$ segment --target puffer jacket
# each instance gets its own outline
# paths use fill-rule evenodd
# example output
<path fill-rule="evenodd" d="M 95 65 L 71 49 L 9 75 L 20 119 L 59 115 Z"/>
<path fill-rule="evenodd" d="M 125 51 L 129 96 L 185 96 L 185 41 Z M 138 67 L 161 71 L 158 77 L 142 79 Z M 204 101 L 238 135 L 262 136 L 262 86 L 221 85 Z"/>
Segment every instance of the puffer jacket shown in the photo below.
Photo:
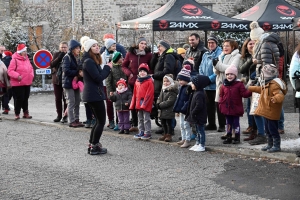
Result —
<path fill-rule="evenodd" d="M 203 55 L 207 50 L 203 41 L 199 41 L 199 43 L 197 47 L 195 48 L 189 47 L 191 48 L 187 49 L 184 61 L 185 61 L 192 57 L 194 60 L 194 66 L 192 70 L 191 71 L 191 75 L 193 76 L 197 74 L 199 74 L 199 67 L 202 60 Z"/>
<path fill-rule="evenodd" d="M 236 49 L 231 52 L 231 54 L 230 54 L 225 55 L 223 52 L 218 56 L 219 60 L 215 67 L 214 68 L 214 72 L 217 76 L 216 77 L 216 93 L 215 102 L 219 102 L 219 95 L 220 89 L 222 85 L 225 78 L 225 71 L 228 67 L 232 65 L 237 67 L 238 68 L 241 56 L 238 49 Z"/>
<path fill-rule="evenodd" d="M 300 55 L 296 51 L 293 55 L 290 66 L 289 73 L 289 77 L 291 84 L 293 88 L 294 90 L 295 88 L 295 82 L 294 75 L 295 71 L 300 71 Z M 300 98 L 300 92 L 296 92 L 295 97 L 296 98 Z"/>
<path fill-rule="evenodd" d="M 12 55 L 12 59 L 8 68 L 8 71 L 7 71 L 10 78 L 10 82 L 11 86 L 29 86 L 31 85 L 34 78 L 34 71 L 32 66 L 27 55 L 26 58 L 25 58 L 16 52 Z M 19 82 L 18 78 L 20 75 L 22 78 Z"/>
<path fill-rule="evenodd" d="M 275 33 L 272 33 L 267 36 L 262 35 L 262 37 L 266 37 L 263 40 L 256 44 L 255 43 L 254 51 L 254 55 L 253 57 L 257 59 L 256 72 L 256 76 L 259 77 L 260 75 L 260 73 L 261 67 L 267 64 L 273 64 L 277 66 L 279 65 L 279 60 L 280 54 L 278 46 L 278 44 L 280 41 L 280 40 L 279 36 Z"/>
<path fill-rule="evenodd" d="M 264 86 L 249 86 L 249 90 L 260 94 L 259 103 L 258 101 L 258 106 L 255 111 L 255 115 L 263 116 L 264 117 L 270 120 L 279 120 L 281 115 L 282 107 L 285 96 L 287 92 L 287 88 L 285 82 L 283 81 L 279 78 L 275 78 L 269 82 Z M 275 102 L 276 103 L 271 103 L 271 98 L 274 98 Z"/>
<path fill-rule="evenodd" d="M 62 87 L 68 89 L 72 89 L 72 82 L 74 77 L 78 75 L 79 69 L 80 67 L 77 61 L 72 52 L 73 49 L 81 45 L 80 44 L 80 43 L 75 40 L 71 40 L 69 43 L 69 46 L 70 48 L 66 55 L 66 56 L 63 57 L 62 62 L 62 72 L 63 70 L 62 79 Z"/>
<path fill-rule="evenodd" d="M 187 112 L 187 110 L 189 102 L 189 94 L 187 92 L 187 88 L 190 86 L 188 85 L 184 85 L 179 88 L 179 92 L 175 103 L 173 108 L 173 112 L 177 113 L 181 113 L 185 115 Z"/>
<path fill-rule="evenodd" d="M 159 117 L 162 119 L 172 119 L 175 117 L 175 113 L 172 111 L 178 92 L 178 83 L 176 83 L 163 91 L 162 89 L 158 99 L 157 100 L 157 105 L 159 109 L 158 116 Z"/>
<path fill-rule="evenodd" d="M 117 65 L 113 63 L 112 64 L 111 72 L 105 80 L 107 93 L 108 97 L 110 92 L 115 92 L 116 90 L 116 84 L 122 77 L 125 80 L 127 80 L 127 78 L 123 71 L 121 65 Z"/>
<path fill-rule="evenodd" d="M 92 102 L 101 101 L 106 99 L 106 96 L 104 92 L 103 80 L 105 80 L 111 71 L 111 69 L 108 65 L 104 65 L 103 69 L 91 58 L 88 52 L 85 52 L 82 59 L 83 63 L 83 75 L 84 87 L 82 97 L 83 102 Z"/>
<path fill-rule="evenodd" d="M 115 102 L 115 109 L 118 111 L 129 111 L 129 107 L 131 103 L 132 97 L 132 93 L 130 89 L 127 89 L 124 93 L 114 92 L 113 96 L 109 96 L 109 99 L 114 102 Z M 128 106 L 125 105 L 125 103 L 128 103 Z"/>
<path fill-rule="evenodd" d="M 152 56 L 151 49 L 149 48 L 145 48 L 145 55 L 137 55 L 135 51 L 136 51 L 136 48 L 134 47 L 130 47 L 122 64 L 122 69 L 126 76 L 129 77 L 131 73 L 132 75 L 133 73 L 133 77 L 127 81 L 130 86 L 134 86 L 135 82 L 137 78 L 138 72 L 138 68 L 141 63 L 147 63 L 150 67 L 150 63 Z"/>
<path fill-rule="evenodd" d="M 242 98 L 246 98 L 250 97 L 252 93 L 248 90 L 247 90 L 242 82 L 238 80 L 234 80 L 231 84 L 223 84 L 220 91 L 219 108 L 221 113 L 225 115 L 236 116 L 243 116 L 244 112 L 243 103 Z"/>
<path fill-rule="evenodd" d="M 257 66 L 253 63 L 252 56 L 252 55 L 248 53 L 249 54 L 246 54 L 245 58 L 241 58 L 240 60 L 239 67 L 239 71 L 246 79 L 246 81 L 248 81 L 250 77 L 251 74 L 255 71 L 256 67 Z"/>
<path fill-rule="evenodd" d="M 214 51 L 208 51 L 203 54 L 202 61 L 199 68 L 199 74 L 201 75 L 208 76 L 211 82 L 211 84 L 204 89 L 206 90 L 216 90 L 216 75 L 213 71 L 213 65 L 212 60 L 219 57 L 218 56 L 222 53 L 222 51 L 221 47 L 218 46 Z"/>
<path fill-rule="evenodd" d="M 159 56 L 158 62 L 156 63 L 152 77 L 154 79 L 155 97 L 158 97 L 160 93 L 162 87 L 163 77 L 167 74 L 174 74 L 175 67 L 176 61 L 175 56 L 177 56 L 172 48 L 169 48 Z"/>

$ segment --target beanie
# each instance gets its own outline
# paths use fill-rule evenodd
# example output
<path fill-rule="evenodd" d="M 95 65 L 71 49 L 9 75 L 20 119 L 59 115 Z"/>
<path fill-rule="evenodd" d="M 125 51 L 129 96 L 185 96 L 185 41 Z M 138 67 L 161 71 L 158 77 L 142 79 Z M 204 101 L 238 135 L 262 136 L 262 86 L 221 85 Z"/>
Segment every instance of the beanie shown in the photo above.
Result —
<path fill-rule="evenodd" d="M 148 74 L 149 72 L 149 67 L 147 63 L 141 63 L 138 69 L 139 73 L 141 70 L 145 70 Z"/>
<path fill-rule="evenodd" d="M 259 40 L 259 39 L 264 32 L 264 30 L 259 26 L 258 22 L 254 21 L 250 24 L 250 30 L 251 28 L 250 35 L 251 40 Z"/>
<path fill-rule="evenodd" d="M 88 52 L 90 49 L 94 44 L 98 44 L 99 43 L 95 40 L 93 39 L 89 39 L 85 41 L 84 40 L 83 46 L 85 51 Z"/>
<path fill-rule="evenodd" d="M 218 44 L 218 40 L 217 36 L 216 36 L 212 34 L 208 36 L 207 41 L 212 40 L 216 42 L 216 44 Z"/>
<path fill-rule="evenodd" d="M 113 63 L 117 63 L 122 56 L 122 54 L 121 53 L 116 51 L 116 52 L 113 53 L 112 60 Z"/>
<path fill-rule="evenodd" d="M 185 44 L 184 43 L 183 48 L 186 49 L 190 48 L 190 45 L 189 44 Z"/>
<path fill-rule="evenodd" d="M 238 72 L 237 67 L 236 67 L 233 65 L 229 66 L 225 71 L 225 75 L 230 73 L 235 75 L 237 78 Z"/>
<path fill-rule="evenodd" d="M 104 33 L 103 40 L 104 41 L 109 38 L 112 39 L 114 39 L 114 35 L 109 33 L 105 34 Z"/>
<path fill-rule="evenodd" d="M 264 79 L 268 79 L 276 77 L 278 75 L 278 71 L 276 66 L 273 64 L 267 64 L 263 66 L 261 70 Z"/>
<path fill-rule="evenodd" d="M 183 62 L 183 67 L 185 65 L 189 65 L 191 69 L 193 69 L 194 61 L 192 59 L 188 59 Z"/>
<path fill-rule="evenodd" d="M 118 80 L 116 86 L 118 87 L 119 84 L 124 84 L 125 87 L 127 87 L 126 80 L 122 78 L 120 78 L 119 82 Z"/>
<path fill-rule="evenodd" d="M 27 48 L 25 44 L 21 43 L 22 44 L 18 44 L 17 49 L 17 53 L 21 53 L 28 50 L 27 49 Z"/>
<path fill-rule="evenodd" d="M 80 40 L 80 43 L 83 47 L 84 45 L 84 43 L 91 38 L 87 36 L 82 36 Z"/>
<path fill-rule="evenodd" d="M 147 42 L 146 38 L 142 37 L 140 37 L 137 41 L 137 43 L 135 44 L 139 45 L 139 43 L 143 41 Z"/>
<path fill-rule="evenodd" d="M 110 38 L 109 38 L 105 40 L 105 46 L 108 50 L 113 44 L 116 44 L 116 41 Z"/>
<path fill-rule="evenodd" d="M 170 47 L 170 46 L 166 41 L 162 40 L 160 40 L 157 45 L 157 46 L 161 45 L 162 46 L 166 49 L 169 49 Z"/>
<path fill-rule="evenodd" d="M 183 80 L 187 82 L 190 82 L 190 79 L 191 75 L 190 77 L 191 70 L 191 66 L 189 65 L 184 65 L 180 72 L 178 73 L 177 78 L 178 79 Z"/>
<path fill-rule="evenodd" d="M 183 48 L 177 48 L 177 54 L 185 54 L 186 52 L 187 51 Z"/>

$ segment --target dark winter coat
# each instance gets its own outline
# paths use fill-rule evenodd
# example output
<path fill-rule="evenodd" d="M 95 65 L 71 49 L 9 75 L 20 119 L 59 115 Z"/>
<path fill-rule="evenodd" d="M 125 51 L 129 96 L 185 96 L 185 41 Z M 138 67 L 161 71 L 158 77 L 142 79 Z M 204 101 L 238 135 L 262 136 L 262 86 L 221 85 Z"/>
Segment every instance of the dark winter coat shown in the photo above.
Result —
<path fill-rule="evenodd" d="M 138 77 L 134 86 L 134 90 L 130 107 L 130 110 L 136 109 L 137 110 L 143 110 L 147 112 L 151 112 L 154 99 L 154 85 L 151 76 L 140 78 L 142 77 Z"/>
<path fill-rule="evenodd" d="M 63 83 L 59 83 L 59 81 L 56 75 L 59 67 L 62 61 L 62 60 L 66 53 L 62 52 L 55 52 L 53 56 L 53 58 L 50 64 L 52 75 L 52 82 L 53 84 L 57 84 L 61 85 Z"/>
<path fill-rule="evenodd" d="M 80 67 L 77 61 L 72 52 L 73 49 L 79 46 L 81 46 L 80 43 L 75 40 L 71 40 L 69 43 L 69 48 L 70 48 L 67 54 L 67 56 L 64 56 L 62 60 L 63 60 L 62 67 L 63 74 L 62 75 L 62 87 L 68 89 L 72 89 L 72 82 L 74 77 L 78 75 L 79 69 Z"/>
<path fill-rule="evenodd" d="M 83 63 L 83 72 L 84 88 L 83 92 L 82 97 L 83 102 L 94 102 L 101 101 L 106 99 L 106 96 L 104 92 L 103 80 L 107 78 L 107 77 L 111 71 L 111 69 L 108 65 L 104 65 L 103 69 L 90 57 L 88 52 L 85 52 L 82 59 Z"/>
<path fill-rule="evenodd" d="M 188 85 L 184 85 L 179 88 L 179 93 L 177 97 L 176 101 L 173 108 L 173 112 L 177 113 L 181 113 L 185 115 L 187 112 L 189 101 L 189 94 L 187 92 L 187 88 L 189 87 Z"/>
<path fill-rule="evenodd" d="M 256 68 L 256 64 L 254 64 L 252 59 L 252 55 L 248 53 L 249 54 L 246 54 L 245 58 L 241 58 L 239 66 L 239 70 L 242 75 L 243 73 L 243 75 L 246 79 L 246 81 L 248 81 L 250 77 L 250 75 L 254 72 Z"/>
<path fill-rule="evenodd" d="M 5 56 L 2 60 L 3 62 L 6 66 L 8 68 L 12 59 L 12 57 L 10 56 Z"/>
<path fill-rule="evenodd" d="M 137 49 L 134 47 L 130 47 L 122 64 L 122 69 L 125 75 L 128 77 L 131 75 L 129 74 L 133 74 L 133 77 L 127 81 L 130 86 L 134 86 L 135 82 L 137 78 L 138 72 L 138 68 L 141 63 L 146 63 L 149 65 L 150 65 L 150 61 L 152 57 L 152 54 L 150 49 L 148 48 L 145 49 L 146 54 L 144 55 L 137 55 L 135 51 Z"/>
<path fill-rule="evenodd" d="M 158 117 L 159 117 L 162 119 L 172 119 L 175 117 L 175 113 L 172 111 L 178 92 L 178 85 L 177 83 L 164 90 L 161 90 L 159 97 L 157 100 L 157 104 L 159 111 Z"/>
<path fill-rule="evenodd" d="M 246 89 L 244 85 L 241 81 L 236 80 L 231 83 L 232 84 L 225 85 L 227 81 L 223 81 L 225 82 L 222 86 L 220 90 L 219 108 L 221 113 L 225 115 L 236 116 L 243 116 L 244 111 L 242 97 L 247 98 L 251 96 L 252 92 Z"/>
<path fill-rule="evenodd" d="M 124 93 L 114 92 L 113 96 L 109 96 L 109 99 L 114 102 L 115 102 L 115 109 L 118 111 L 129 111 L 129 107 L 131 103 L 132 97 L 132 93 L 130 89 L 127 89 Z M 125 105 L 125 103 L 128 103 L 128 106 Z"/>
<path fill-rule="evenodd" d="M 173 49 L 171 48 L 167 50 L 160 55 L 154 69 L 154 74 L 153 72 L 152 78 L 154 79 L 155 97 L 158 97 L 160 93 L 162 86 L 163 81 L 163 77 L 167 74 L 174 74 L 175 64 L 176 61 L 175 56 L 177 56 Z"/>
<path fill-rule="evenodd" d="M 279 51 L 278 44 L 280 41 L 280 40 L 279 36 L 275 33 L 272 33 L 266 37 L 259 43 L 254 47 L 254 58 L 258 59 L 257 60 L 256 71 L 256 75 L 259 76 L 261 67 L 267 64 L 273 64 L 277 66 L 278 66 L 279 62 L 280 53 Z"/>
<path fill-rule="evenodd" d="M 192 76 L 198 74 L 199 74 L 199 67 L 202 61 L 202 58 L 203 54 L 208 50 L 205 47 L 205 46 L 204 42 L 200 41 L 197 47 L 195 48 L 190 47 L 186 52 L 185 59 L 184 59 L 185 61 L 192 57 L 194 60 L 194 65 L 192 70 L 191 73 Z"/>
<path fill-rule="evenodd" d="M 116 84 L 122 77 L 125 80 L 127 80 L 127 78 L 122 69 L 121 65 L 118 65 L 112 64 L 111 72 L 105 80 L 106 88 L 108 97 L 110 92 L 115 92 L 116 90 Z"/>
<path fill-rule="evenodd" d="M 210 79 L 206 76 L 201 75 L 197 75 L 197 79 L 194 84 L 195 84 L 197 90 L 193 90 L 191 94 L 190 95 L 188 109 L 187 113 L 185 118 L 189 123 L 194 124 L 202 125 L 206 124 L 207 120 L 207 116 L 206 97 L 204 92 L 204 88 L 210 84 Z"/>

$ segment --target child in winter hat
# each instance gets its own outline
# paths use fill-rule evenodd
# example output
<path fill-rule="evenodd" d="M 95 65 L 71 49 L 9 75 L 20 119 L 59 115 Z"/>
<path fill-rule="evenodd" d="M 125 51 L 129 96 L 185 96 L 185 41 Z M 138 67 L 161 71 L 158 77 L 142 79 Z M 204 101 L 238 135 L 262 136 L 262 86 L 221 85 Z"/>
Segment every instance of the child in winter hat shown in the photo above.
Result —
<path fill-rule="evenodd" d="M 190 81 L 191 75 L 190 77 L 191 70 L 191 66 L 189 64 L 185 64 L 179 73 L 178 72 L 177 78 L 179 81 L 182 80 L 187 82 L 188 84 Z"/>
<path fill-rule="evenodd" d="M 114 44 L 116 44 L 116 41 L 113 39 L 109 38 L 105 40 L 105 46 L 107 49 L 108 51 L 110 47 Z"/>
<path fill-rule="evenodd" d="M 117 112 L 119 123 L 118 121 L 119 130 L 120 128 L 119 134 L 124 134 L 122 133 L 129 134 L 129 128 L 131 127 L 129 117 L 130 117 L 129 106 L 131 102 L 132 96 L 132 92 L 127 87 L 126 80 L 122 78 L 118 81 L 117 80 L 116 88 L 116 92 L 112 93 L 111 92 L 109 97 L 111 101 L 115 102 L 115 108 Z"/>
<path fill-rule="evenodd" d="M 225 71 L 225 75 L 230 74 L 234 74 L 236 79 L 238 75 L 238 71 L 236 66 L 232 65 L 228 67 Z"/>
<path fill-rule="evenodd" d="M 264 32 L 264 31 L 259 25 L 257 21 L 253 21 L 250 25 L 250 30 L 251 28 L 250 35 L 251 40 L 255 40 L 255 41 L 259 40 L 259 39 L 262 35 Z"/>
<path fill-rule="evenodd" d="M 116 51 L 117 52 L 114 52 L 112 57 L 112 61 L 115 65 L 122 57 L 122 54 L 121 53 Z"/>

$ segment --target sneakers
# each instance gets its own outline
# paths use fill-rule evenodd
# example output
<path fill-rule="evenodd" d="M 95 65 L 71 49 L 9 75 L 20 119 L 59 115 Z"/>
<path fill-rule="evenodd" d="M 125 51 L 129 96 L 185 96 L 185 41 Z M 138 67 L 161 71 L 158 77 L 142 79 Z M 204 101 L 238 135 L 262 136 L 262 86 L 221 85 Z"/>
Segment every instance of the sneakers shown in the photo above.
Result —
<path fill-rule="evenodd" d="M 61 120 L 61 123 L 67 123 L 68 121 L 68 116 L 64 116 Z"/>
<path fill-rule="evenodd" d="M 59 121 L 63 118 L 60 116 L 58 116 L 52 121 L 57 122 L 61 122 Z"/>
<path fill-rule="evenodd" d="M 90 151 L 90 155 L 107 154 L 105 153 L 107 153 L 107 149 L 102 147 L 102 146 L 99 142 L 98 144 L 92 145 L 91 144 Z"/>
<path fill-rule="evenodd" d="M 144 132 L 142 131 L 138 134 L 134 135 L 134 139 L 142 139 L 140 138 L 144 136 Z"/>
<path fill-rule="evenodd" d="M 242 131 L 242 134 L 251 134 L 253 130 L 253 127 L 249 126 L 245 131 Z"/>
<path fill-rule="evenodd" d="M 76 119 L 75 121 L 78 125 L 78 127 L 84 127 L 85 126 L 81 121 L 80 123 L 79 119 Z"/>
<path fill-rule="evenodd" d="M 19 115 L 15 115 L 15 120 L 19 120 L 20 118 L 20 116 Z"/>
<path fill-rule="evenodd" d="M 114 131 L 119 131 L 120 130 L 118 126 L 118 124 L 116 124 L 114 128 L 113 127 Z"/>
<path fill-rule="evenodd" d="M 194 151 L 197 147 L 198 149 L 198 146 L 200 145 L 196 144 L 189 149 L 189 150 Z"/>
<path fill-rule="evenodd" d="M 201 145 L 197 145 L 197 146 L 193 151 L 197 152 L 201 152 L 205 151 L 205 147 Z"/>
<path fill-rule="evenodd" d="M 143 140 L 147 140 L 151 139 L 151 134 L 145 134 L 140 138 Z"/>
<path fill-rule="evenodd" d="M 29 111 L 27 110 L 28 111 L 24 111 L 23 116 L 24 119 L 31 119 L 33 117 L 29 115 Z"/>
<path fill-rule="evenodd" d="M 6 109 L 1 113 L 4 114 L 8 114 L 9 110 L 7 109 Z"/>
<path fill-rule="evenodd" d="M 263 144 L 267 143 L 267 140 L 265 136 L 259 135 L 253 140 L 249 141 L 249 144 L 252 145 L 256 145 Z"/>

